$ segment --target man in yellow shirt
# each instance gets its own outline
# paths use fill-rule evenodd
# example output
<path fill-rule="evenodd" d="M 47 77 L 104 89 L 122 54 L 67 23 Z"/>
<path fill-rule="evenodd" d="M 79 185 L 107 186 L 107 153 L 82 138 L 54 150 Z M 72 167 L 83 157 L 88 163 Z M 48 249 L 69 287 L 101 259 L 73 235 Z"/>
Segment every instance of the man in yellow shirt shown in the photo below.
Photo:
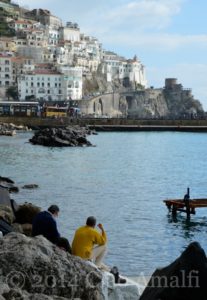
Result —
<path fill-rule="evenodd" d="M 72 245 L 72 254 L 80 257 L 86 260 L 92 259 L 91 260 L 98 266 L 100 266 L 104 256 L 106 252 L 106 247 L 107 237 L 102 224 L 97 225 L 101 231 L 101 233 L 95 229 L 96 223 L 96 218 L 92 216 L 87 218 L 86 225 L 81 227 L 76 230 Z"/>

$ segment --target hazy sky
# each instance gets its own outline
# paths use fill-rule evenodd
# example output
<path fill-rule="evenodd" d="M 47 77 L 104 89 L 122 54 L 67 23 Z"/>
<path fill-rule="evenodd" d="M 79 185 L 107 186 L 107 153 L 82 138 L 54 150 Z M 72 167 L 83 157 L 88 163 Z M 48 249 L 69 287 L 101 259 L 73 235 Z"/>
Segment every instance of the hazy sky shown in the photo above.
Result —
<path fill-rule="evenodd" d="M 207 110 L 207 22 L 206 14 L 207 12 L 207 0 L 90 0 L 16 0 L 19 4 L 31 9 L 34 8 L 45 8 L 51 11 L 51 13 L 61 18 L 63 22 L 70 21 L 76 22 L 80 25 L 81 32 L 97 37 L 103 45 L 104 49 L 111 50 L 131 59 L 136 53 L 146 67 L 146 73 L 149 86 L 160 87 L 164 86 L 164 79 L 167 77 L 175 77 L 186 88 L 192 88 L 194 96 L 202 102 L 205 110 Z"/>

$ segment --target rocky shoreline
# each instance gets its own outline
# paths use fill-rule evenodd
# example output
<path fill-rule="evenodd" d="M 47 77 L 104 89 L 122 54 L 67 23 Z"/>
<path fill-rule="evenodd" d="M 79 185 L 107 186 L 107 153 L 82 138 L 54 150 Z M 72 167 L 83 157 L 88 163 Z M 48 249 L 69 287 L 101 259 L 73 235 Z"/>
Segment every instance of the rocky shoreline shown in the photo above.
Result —
<path fill-rule="evenodd" d="M 27 131 L 29 130 L 27 126 L 20 125 L 20 126 L 15 125 L 12 123 L 0 123 L 0 135 L 11 136 L 17 135 L 16 134 L 17 129 L 18 130 Z"/>
<path fill-rule="evenodd" d="M 0 240 L 0 300 L 26 299 L 49 300 L 53 299 L 58 300 L 80 299 L 87 300 L 112 300 L 121 299 L 125 300 L 129 299 L 134 300 L 139 299 L 140 292 L 143 288 L 134 282 L 129 280 L 124 284 L 116 284 L 114 275 L 108 272 L 98 269 L 94 264 L 87 262 L 64 251 L 51 243 L 42 236 L 35 237 L 31 237 L 33 217 L 42 209 L 30 203 L 24 203 L 20 205 L 14 202 L 12 204 L 9 194 L 8 184 L 16 186 L 12 179 L 4 177 L 0 177 L 0 231 L 1 229 L 1 220 L 3 220 L 10 226 L 11 232 L 5 235 Z M 26 184 L 22 187 L 37 188 L 35 184 L 28 185 Z"/>

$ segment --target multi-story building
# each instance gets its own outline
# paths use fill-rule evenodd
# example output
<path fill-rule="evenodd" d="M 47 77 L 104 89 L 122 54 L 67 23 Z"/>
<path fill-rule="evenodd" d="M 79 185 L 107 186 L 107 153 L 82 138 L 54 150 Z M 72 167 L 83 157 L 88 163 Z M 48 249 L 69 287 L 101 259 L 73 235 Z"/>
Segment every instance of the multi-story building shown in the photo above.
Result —
<path fill-rule="evenodd" d="M 146 87 L 147 83 L 145 75 L 145 68 L 137 58 L 136 56 L 131 60 L 127 60 L 123 57 L 121 57 L 116 54 L 112 52 L 104 51 L 103 53 L 102 72 L 106 77 L 107 81 L 110 82 L 114 79 L 125 80 L 123 79 L 128 79 L 128 81 L 136 86 L 137 84 Z"/>
<path fill-rule="evenodd" d="M 58 69 L 63 75 L 63 92 L 65 100 L 70 100 L 70 99 L 74 100 L 78 100 L 82 99 L 82 68 L 78 67 L 61 66 L 60 65 Z"/>
<path fill-rule="evenodd" d="M 59 43 L 59 30 L 57 29 L 52 28 L 54 27 L 49 26 L 46 31 L 46 33 L 48 37 L 48 45 L 55 46 L 57 46 Z"/>
<path fill-rule="evenodd" d="M 38 69 L 19 76 L 18 81 L 18 90 L 19 96 L 22 101 L 29 99 L 31 96 L 38 100 L 45 101 L 64 101 L 63 86 L 63 75 L 59 72 L 49 69 Z"/>
<path fill-rule="evenodd" d="M 12 58 L 13 58 L 11 54 L 3 53 L 1 54 L 0 55 L 0 86 L 2 87 L 6 87 L 15 85 L 15 77 L 13 74 Z"/>
<path fill-rule="evenodd" d="M 32 29 L 36 26 L 35 25 L 37 22 L 30 20 L 19 19 L 17 20 L 13 20 L 10 22 L 8 24 L 10 28 L 15 30 L 16 32 L 25 30 Z"/>
<path fill-rule="evenodd" d="M 16 44 L 15 39 L 17 38 L 1 37 L 0 42 L 0 51 L 13 52 L 17 51 L 16 50 Z"/>
<path fill-rule="evenodd" d="M 61 19 L 51 14 L 49 10 L 39 9 L 35 9 L 33 10 L 25 13 L 25 15 L 26 17 L 31 18 L 35 20 L 36 20 L 44 25 L 46 25 L 50 26 L 55 29 L 55 28 L 57 29 L 62 26 L 62 22 Z"/>
<path fill-rule="evenodd" d="M 60 40 L 67 41 L 77 42 L 80 41 L 80 29 L 77 23 L 67 22 L 66 26 L 65 27 L 61 27 L 59 28 L 59 32 Z"/>

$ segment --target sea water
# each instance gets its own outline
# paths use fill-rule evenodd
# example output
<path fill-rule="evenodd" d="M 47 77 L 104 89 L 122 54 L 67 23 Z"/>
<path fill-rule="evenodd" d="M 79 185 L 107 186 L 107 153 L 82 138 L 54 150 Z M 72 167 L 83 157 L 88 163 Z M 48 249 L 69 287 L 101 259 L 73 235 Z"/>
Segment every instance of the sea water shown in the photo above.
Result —
<path fill-rule="evenodd" d="M 155 268 L 165 266 L 177 258 L 189 243 L 197 240 L 206 251 L 207 249 L 207 208 L 197 209 L 196 215 L 191 217 L 191 221 L 187 223 L 185 215 L 181 215 L 174 221 L 168 212 L 162 200 L 169 198 L 182 198 L 189 186 L 191 198 L 207 198 L 207 134 L 203 133 L 159 132 L 120 132 L 100 133 L 96 136 L 87 137 L 97 147 L 77 148 L 50 148 L 32 145 L 27 141 L 33 135 L 32 131 L 27 133 L 19 133 L 14 137 L 0 137 L 0 175 L 12 178 L 20 188 L 25 184 L 38 184 L 40 188 L 32 190 L 20 189 L 20 193 L 11 195 L 19 203 L 27 201 L 46 209 L 52 204 L 58 204 L 61 210 L 58 222 L 59 231 L 72 242 L 74 232 L 79 226 L 84 225 L 87 217 L 94 214 L 98 222 L 102 223 L 108 235 L 108 253 L 104 262 L 110 266 L 116 265 L 123 274 L 134 276 L 151 274 Z"/>

